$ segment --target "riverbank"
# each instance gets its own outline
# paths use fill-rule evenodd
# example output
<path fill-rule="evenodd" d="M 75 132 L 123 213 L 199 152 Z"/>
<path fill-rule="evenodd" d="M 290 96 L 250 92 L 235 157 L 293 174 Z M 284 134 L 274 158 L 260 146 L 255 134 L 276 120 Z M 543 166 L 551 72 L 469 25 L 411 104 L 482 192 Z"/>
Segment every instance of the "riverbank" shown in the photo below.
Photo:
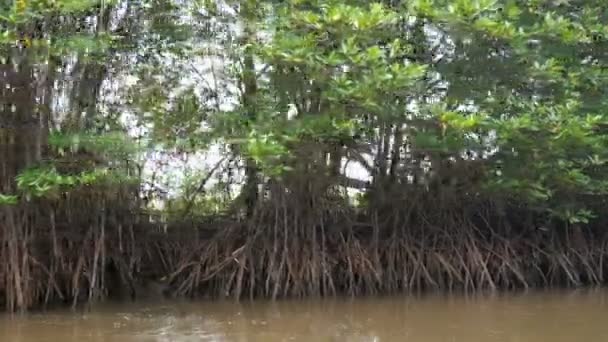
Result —
<path fill-rule="evenodd" d="M 374 212 L 370 215 L 354 211 L 320 210 L 316 212 L 270 205 L 258 208 L 253 217 L 247 220 L 223 218 L 166 224 L 139 221 L 116 208 L 104 212 L 93 221 L 85 215 L 71 218 L 71 224 L 63 217 L 55 223 L 33 225 L 17 233 L 26 238 L 13 240 L 0 254 L 3 280 L 0 284 L 0 298 L 8 310 L 43 307 L 55 303 L 70 305 L 116 299 L 128 301 L 153 297 L 190 298 L 292 298 L 346 296 L 431 292 L 473 292 L 535 288 L 574 287 L 605 284 L 608 258 L 608 235 L 600 228 L 569 226 L 532 226 L 534 220 L 506 219 L 481 210 L 471 211 L 471 203 L 456 211 L 435 212 L 431 209 L 408 212 L 394 209 L 390 214 Z"/>

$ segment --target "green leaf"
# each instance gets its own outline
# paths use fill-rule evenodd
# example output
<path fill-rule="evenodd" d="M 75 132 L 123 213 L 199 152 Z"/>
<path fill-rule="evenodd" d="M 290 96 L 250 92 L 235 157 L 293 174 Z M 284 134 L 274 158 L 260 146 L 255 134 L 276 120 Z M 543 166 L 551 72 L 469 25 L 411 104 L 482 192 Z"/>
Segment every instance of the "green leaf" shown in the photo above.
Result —
<path fill-rule="evenodd" d="M 18 202 L 18 197 L 14 195 L 9 195 L 1 194 L 0 192 L 0 205 L 16 205 Z"/>

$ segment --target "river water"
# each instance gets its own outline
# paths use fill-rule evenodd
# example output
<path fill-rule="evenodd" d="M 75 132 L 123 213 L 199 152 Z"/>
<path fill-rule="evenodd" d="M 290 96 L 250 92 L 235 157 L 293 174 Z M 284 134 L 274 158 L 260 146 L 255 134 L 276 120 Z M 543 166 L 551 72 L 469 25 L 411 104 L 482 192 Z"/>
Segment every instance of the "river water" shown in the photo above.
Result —
<path fill-rule="evenodd" d="M 469 297 L 458 296 L 392 297 L 352 299 L 296 300 L 274 302 L 262 301 L 236 303 L 232 302 L 184 302 L 109 304 L 99 305 L 85 311 L 51 311 L 20 316 L 0 316 L 0 341 L 22 342 L 55 341 L 69 342 L 94 341 L 240 341 L 351 341 L 488 342 L 515 342 L 608 341 L 608 292 L 604 290 L 566 291 Z"/>

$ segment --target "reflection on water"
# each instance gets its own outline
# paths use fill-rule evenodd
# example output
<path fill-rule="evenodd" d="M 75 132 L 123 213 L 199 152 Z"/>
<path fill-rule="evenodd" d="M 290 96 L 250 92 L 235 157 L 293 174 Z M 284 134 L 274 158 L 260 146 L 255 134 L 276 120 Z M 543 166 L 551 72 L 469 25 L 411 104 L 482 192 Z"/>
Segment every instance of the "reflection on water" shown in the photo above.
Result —
<path fill-rule="evenodd" d="M 51 341 L 228 341 L 368 341 L 479 342 L 570 341 L 608 341 L 608 292 L 601 290 L 491 296 L 479 296 L 471 298 L 456 296 L 435 296 L 422 298 L 396 297 L 268 302 L 245 302 L 240 304 L 229 302 L 150 303 L 101 305 L 86 312 L 57 311 L 13 317 L 0 316 L 0 335 L 2 341 L 20 342 Z"/>

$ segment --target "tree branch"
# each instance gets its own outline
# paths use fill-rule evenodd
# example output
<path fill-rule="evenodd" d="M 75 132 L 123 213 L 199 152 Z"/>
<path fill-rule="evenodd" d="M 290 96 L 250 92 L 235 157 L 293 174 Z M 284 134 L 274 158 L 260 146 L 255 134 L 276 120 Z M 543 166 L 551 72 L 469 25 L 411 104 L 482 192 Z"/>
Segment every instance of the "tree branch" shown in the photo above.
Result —
<path fill-rule="evenodd" d="M 206 177 L 202 179 L 200 184 L 199 185 L 188 202 L 184 210 L 183 215 L 187 215 L 190 211 L 194 203 L 194 201 L 197 195 L 201 193 L 204 193 L 204 188 L 205 186 L 212 176 L 219 168 L 226 158 L 224 156 L 223 158 L 219 160 L 209 172 L 206 176 Z"/>

